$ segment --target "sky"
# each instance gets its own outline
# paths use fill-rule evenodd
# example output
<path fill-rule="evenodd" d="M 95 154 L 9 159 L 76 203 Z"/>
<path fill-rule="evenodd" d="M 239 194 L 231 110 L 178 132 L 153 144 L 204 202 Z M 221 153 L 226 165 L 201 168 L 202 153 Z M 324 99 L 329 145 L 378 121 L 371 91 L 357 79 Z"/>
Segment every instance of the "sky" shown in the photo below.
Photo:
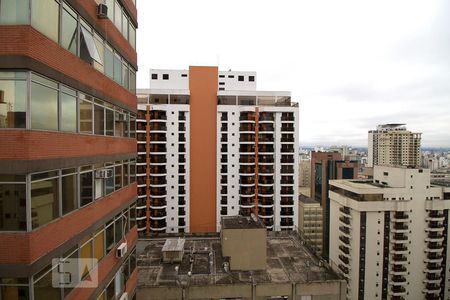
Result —
<path fill-rule="evenodd" d="M 374 1 L 356 0 L 294 0 L 290 1 L 240 0 L 138 0 L 138 27 L 137 45 L 139 70 L 137 83 L 139 88 L 149 88 L 149 68 L 172 69 L 188 69 L 189 65 L 218 65 L 220 70 L 254 71 L 258 73 L 257 90 L 270 90 L 291 91 L 293 102 L 300 102 L 300 146 L 335 145 L 367 146 L 367 131 L 385 123 L 406 123 L 409 130 L 422 133 L 422 147 L 450 147 L 450 0 L 444 0 L 378 0 Z"/>

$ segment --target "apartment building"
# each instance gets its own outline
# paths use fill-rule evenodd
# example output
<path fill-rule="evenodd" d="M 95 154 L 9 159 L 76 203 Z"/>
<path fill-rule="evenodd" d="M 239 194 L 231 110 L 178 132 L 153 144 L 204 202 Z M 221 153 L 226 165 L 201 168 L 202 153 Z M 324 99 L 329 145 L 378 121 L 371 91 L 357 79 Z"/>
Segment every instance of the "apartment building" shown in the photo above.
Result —
<path fill-rule="evenodd" d="M 305 195 L 301 194 L 300 193 L 298 202 L 299 206 L 299 217 L 298 228 L 299 232 L 302 237 L 315 253 L 321 254 L 322 250 L 322 245 L 323 239 L 322 235 L 323 231 L 323 217 L 322 208 L 319 202 Z"/>
<path fill-rule="evenodd" d="M 260 91 L 256 90 L 256 72 L 219 71 L 217 67 L 190 67 L 189 70 L 150 70 L 150 89 L 138 90 L 138 119 L 137 123 L 138 145 L 138 201 L 137 214 L 138 229 L 143 235 L 166 232 L 215 232 L 220 230 L 220 217 L 225 216 L 243 215 L 248 217 L 253 213 L 259 217 L 269 230 L 292 230 L 297 224 L 297 207 L 294 201 L 298 195 L 298 104 L 291 102 L 290 92 Z"/>
<path fill-rule="evenodd" d="M 322 255 L 326 258 L 328 258 L 329 248 L 329 239 L 330 221 L 330 209 L 329 186 L 329 181 L 333 179 L 354 179 L 358 178 L 359 168 L 359 162 L 355 161 L 345 160 L 339 152 L 315 152 L 313 151 L 311 155 L 311 188 L 310 197 L 321 204 L 323 215 L 322 238 L 323 236 L 322 249 Z"/>
<path fill-rule="evenodd" d="M 448 226 L 450 203 L 450 186 L 431 184 L 429 170 L 397 167 L 374 166 L 374 180 L 334 180 L 330 182 L 331 215 L 330 222 L 336 225 L 330 228 L 330 265 L 347 279 L 347 295 L 349 299 L 450 299 L 450 282 Z"/>
<path fill-rule="evenodd" d="M 420 148 L 421 146 L 421 133 L 414 133 L 406 129 L 405 124 L 384 124 L 382 125 L 378 125 L 376 130 L 369 131 L 368 136 L 368 160 L 367 167 L 372 167 L 376 165 L 393 166 L 408 166 L 419 167 L 421 158 Z"/>
<path fill-rule="evenodd" d="M 135 87 L 137 63 L 136 42 L 137 14 L 135 1 L 53 0 L 1 0 L 0 5 L 0 137 L 2 143 L 0 158 L 0 299 L 117 299 L 134 298 L 137 281 L 136 258 L 137 227 L 135 220 L 136 191 L 135 174 L 136 143 L 135 134 L 136 102 Z M 70 264 L 74 269 L 67 269 Z"/>
<path fill-rule="evenodd" d="M 311 183 L 311 160 L 307 159 L 309 160 L 300 160 L 299 165 L 299 187 L 310 187 Z"/>

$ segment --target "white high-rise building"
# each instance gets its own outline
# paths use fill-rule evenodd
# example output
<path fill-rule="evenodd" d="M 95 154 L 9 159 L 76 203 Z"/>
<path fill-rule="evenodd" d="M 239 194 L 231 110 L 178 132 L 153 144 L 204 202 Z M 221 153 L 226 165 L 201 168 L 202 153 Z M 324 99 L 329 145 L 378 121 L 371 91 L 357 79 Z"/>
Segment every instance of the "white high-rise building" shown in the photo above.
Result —
<path fill-rule="evenodd" d="M 372 167 L 376 165 L 393 166 L 412 166 L 416 167 L 420 166 L 420 157 L 421 133 L 413 133 L 407 130 L 404 124 L 386 124 L 382 125 L 378 125 L 376 130 L 369 131 L 368 136 L 368 160 L 367 167 Z"/>
<path fill-rule="evenodd" d="M 256 72 L 218 71 L 217 67 L 190 67 L 190 70 L 150 70 L 150 89 L 138 90 L 138 118 L 137 123 L 138 157 L 137 166 L 138 196 L 137 219 L 140 233 L 171 232 L 211 232 L 220 230 L 220 220 L 222 216 L 247 215 L 256 214 L 270 230 L 293 230 L 298 224 L 298 157 L 298 104 L 291 102 L 290 92 L 256 91 Z"/>
<path fill-rule="evenodd" d="M 399 168 L 380 166 L 374 166 L 374 179 L 369 181 L 353 180 L 330 180 L 330 223 L 335 225 L 330 227 L 330 263 L 333 268 L 343 274 L 348 283 L 348 299 L 450 299 L 450 275 L 448 226 L 450 203 L 450 186 L 443 184 L 439 185 L 430 183 L 430 171 L 426 169 Z"/>

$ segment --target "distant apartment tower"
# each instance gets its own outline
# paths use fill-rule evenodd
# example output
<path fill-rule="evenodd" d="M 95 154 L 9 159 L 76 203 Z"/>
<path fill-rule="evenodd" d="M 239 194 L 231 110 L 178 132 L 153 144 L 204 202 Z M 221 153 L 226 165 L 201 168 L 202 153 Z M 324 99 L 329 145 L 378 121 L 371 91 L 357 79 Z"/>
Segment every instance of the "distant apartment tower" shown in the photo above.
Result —
<path fill-rule="evenodd" d="M 386 124 L 382 125 L 378 125 L 376 130 L 369 131 L 368 136 L 368 167 L 372 167 L 376 165 L 393 166 L 409 166 L 418 167 L 420 164 L 421 133 L 414 133 L 406 129 L 405 124 Z"/>
<path fill-rule="evenodd" d="M 299 187 L 309 187 L 311 184 L 311 160 L 300 160 L 299 165 Z"/>
<path fill-rule="evenodd" d="M 137 124 L 138 146 L 137 176 L 138 184 L 138 230 L 142 233 L 175 232 L 215 232 L 220 230 L 220 217 L 239 215 L 249 216 L 253 213 L 259 217 L 269 230 L 293 230 L 297 223 L 297 207 L 294 200 L 298 195 L 298 105 L 291 102 L 290 92 L 256 91 L 256 72 L 218 71 L 217 67 L 190 67 L 190 70 L 151 70 L 150 89 L 138 91 L 138 120 Z"/>
<path fill-rule="evenodd" d="M 299 207 L 298 217 L 299 215 L 298 229 L 302 237 L 315 252 L 320 254 L 322 251 L 322 245 L 323 241 L 322 235 L 323 217 L 322 208 L 319 202 L 307 196 L 300 194 L 298 203 Z"/>
<path fill-rule="evenodd" d="M 355 161 L 344 160 L 339 152 L 312 152 L 311 157 L 311 191 L 310 196 L 321 204 L 323 212 L 323 232 L 322 253 L 325 258 L 328 258 L 330 221 L 330 210 L 329 187 L 329 180 L 336 179 L 353 179 L 358 178 L 359 166 L 359 162 Z"/>
<path fill-rule="evenodd" d="M 450 204 L 450 184 L 446 187 L 430 184 L 430 171 L 426 169 L 415 169 L 375 166 L 373 181 L 345 180 L 334 180 L 330 182 L 331 214 L 331 223 L 336 225 L 330 228 L 330 265 L 348 280 L 348 299 L 450 299 L 450 282 L 448 225 Z"/>
<path fill-rule="evenodd" d="M 137 228 L 135 221 L 137 190 L 135 179 L 135 164 L 136 152 L 135 123 L 137 104 L 135 91 L 137 63 L 136 42 L 137 13 L 135 1 L 63 0 L 1 0 L 0 5 L 0 137 L 2 147 L 0 160 L 0 299 L 130 299 L 134 298 L 137 281 L 136 256 Z M 98 3 L 105 14 L 99 16 Z M 82 285 L 93 283 L 88 289 Z M 94 272 L 98 274 L 96 284 Z"/>

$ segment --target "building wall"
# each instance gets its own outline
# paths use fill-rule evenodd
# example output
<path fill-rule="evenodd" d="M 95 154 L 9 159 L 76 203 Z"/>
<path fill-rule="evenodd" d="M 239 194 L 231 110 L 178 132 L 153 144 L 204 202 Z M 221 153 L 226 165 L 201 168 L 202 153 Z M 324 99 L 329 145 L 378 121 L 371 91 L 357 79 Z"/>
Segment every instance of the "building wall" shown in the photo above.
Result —
<path fill-rule="evenodd" d="M 221 240 L 223 257 L 224 256 L 230 257 L 230 270 L 262 270 L 266 268 L 267 250 L 266 229 L 262 228 L 260 229 L 221 229 Z"/>
<path fill-rule="evenodd" d="M 443 201 L 442 187 L 430 187 L 430 177 L 429 170 L 410 169 L 386 167 L 375 167 L 374 181 L 386 182 L 387 188 L 363 185 L 351 187 L 347 185 L 342 185 L 337 181 L 333 181 L 332 186 L 349 190 L 357 194 L 382 194 L 381 201 L 375 201 L 363 202 L 344 196 L 340 192 L 330 191 L 331 223 L 340 225 L 331 227 L 330 232 L 330 260 L 335 269 L 339 269 L 339 264 L 349 267 L 351 271 L 348 277 L 348 286 L 352 299 L 357 299 L 359 286 L 359 257 L 361 232 L 358 222 L 362 213 L 367 215 L 366 236 L 365 240 L 366 246 L 363 252 L 366 256 L 364 271 L 364 294 L 372 299 L 383 299 L 383 287 L 388 287 L 388 295 L 393 295 L 394 280 L 398 280 L 394 275 L 401 276 L 405 280 L 403 285 L 400 280 L 398 284 L 406 290 L 397 294 L 407 298 L 419 295 L 424 295 L 429 253 L 433 252 L 429 246 L 430 232 L 445 232 L 445 217 L 439 218 L 437 229 L 431 227 L 431 213 L 446 215 L 450 205 Z M 349 264 L 341 260 L 340 256 L 344 252 L 338 247 L 344 244 L 339 238 L 346 235 L 350 237 L 351 252 Z M 436 273 L 441 277 L 440 282 L 447 286 L 448 270 Z M 346 225 L 340 218 L 346 216 L 345 209 L 350 211 L 350 226 Z M 443 249 L 439 253 L 445 254 L 442 263 L 448 253 L 448 242 L 443 239 Z M 393 271 L 393 266 L 406 266 L 406 272 L 397 272 Z M 397 221 L 399 211 L 407 215 L 405 221 Z M 350 233 L 346 234 L 341 230 L 340 226 L 349 227 Z M 401 255 L 407 258 L 404 262 L 394 255 Z M 388 273 L 383 274 L 383 269 L 387 264 Z M 396 248 L 404 245 L 406 250 Z M 406 236 L 406 240 L 400 239 L 401 235 Z M 442 296 L 448 292 L 442 289 Z M 387 262 L 383 259 L 387 253 Z M 383 286 L 383 278 L 387 280 Z M 408 226 L 405 229 L 398 226 Z"/>

